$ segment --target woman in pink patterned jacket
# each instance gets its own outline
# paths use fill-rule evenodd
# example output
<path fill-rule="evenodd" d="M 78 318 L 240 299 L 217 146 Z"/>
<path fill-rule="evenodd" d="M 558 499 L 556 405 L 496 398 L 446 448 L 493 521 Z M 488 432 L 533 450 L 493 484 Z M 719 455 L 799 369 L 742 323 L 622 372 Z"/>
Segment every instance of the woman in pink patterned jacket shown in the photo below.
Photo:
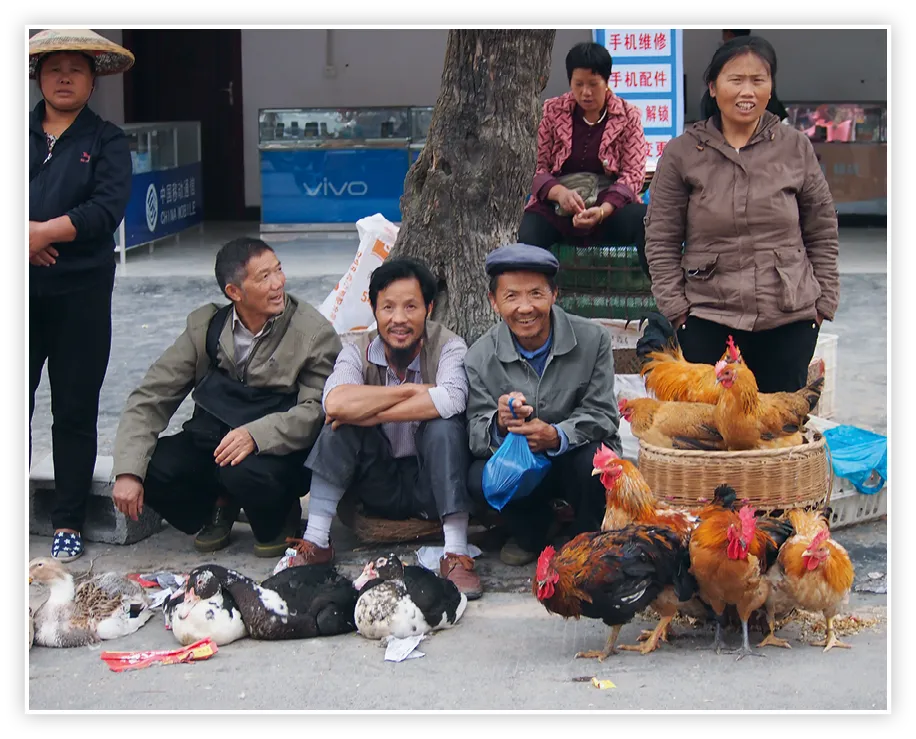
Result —
<path fill-rule="evenodd" d="M 571 91 L 544 103 L 543 117 L 538 132 L 537 165 L 532 187 L 532 196 L 525 209 L 519 232 L 519 242 L 548 248 L 558 242 L 580 245 L 636 245 L 644 272 L 649 275 L 644 255 L 644 218 L 647 207 L 637 200 L 645 178 L 647 154 L 639 109 L 616 96 L 607 86 L 612 67 L 612 55 L 600 44 L 584 42 L 573 47 L 566 56 L 566 65 Z"/>

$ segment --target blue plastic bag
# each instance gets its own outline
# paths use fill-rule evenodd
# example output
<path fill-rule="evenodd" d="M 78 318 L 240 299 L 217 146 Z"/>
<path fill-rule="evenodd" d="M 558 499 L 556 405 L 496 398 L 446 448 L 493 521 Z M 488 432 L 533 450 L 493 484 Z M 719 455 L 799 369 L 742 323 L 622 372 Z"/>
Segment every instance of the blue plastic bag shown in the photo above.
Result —
<path fill-rule="evenodd" d="M 887 437 L 848 425 L 841 425 L 824 432 L 831 454 L 834 471 L 836 475 L 850 480 L 859 492 L 865 494 L 875 494 L 881 490 L 887 480 Z M 874 474 L 878 477 L 877 484 L 869 486 L 865 484 Z"/>
<path fill-rule="evenodd" d="M 500 510 L 512 500 L 527 496 L 545 477 L 551 465 L 550 460 L 544 454 L 531 452 L 526 437 L 510 432 L 501 445 L 484 466 L 482 485 L 485 498 L 494 509 Z"/>

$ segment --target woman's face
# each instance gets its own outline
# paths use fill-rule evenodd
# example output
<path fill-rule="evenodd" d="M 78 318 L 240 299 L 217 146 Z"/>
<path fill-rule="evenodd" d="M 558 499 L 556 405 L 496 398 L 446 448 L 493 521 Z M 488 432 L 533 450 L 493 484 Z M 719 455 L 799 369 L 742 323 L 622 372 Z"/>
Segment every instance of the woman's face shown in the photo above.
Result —
<path fill-rule="evenodd" d="M 745 53 L 730 60 L 725 64 L 715 81 L 709 87 L 711 96 L 715 98 L 723 119 L 739 125 L 747 125 L 755 122 L 763 115 L 772 92 L 772 81 L 768 65 L 754 53 Z"/>
<path fill-rule="evenodd" d="M 47 104 L 60 111 L 67 112 L 81 109 L 88 101 L 93 89 L 94 79 L 89 61 L 83 54 L 72 52 L 60 52 L 49 55 L 41 64 L 39 80 L 41 92 Z"/>
<path fill-rule="evenodd" d="M 570 79 L 570 88 L 578 105 L 586 112 L 596 112 L 601 110 L 605 104 L 608 86 L 606 81 L 599 75 L 589 69 L 581 68 L 575 68 Z"/>

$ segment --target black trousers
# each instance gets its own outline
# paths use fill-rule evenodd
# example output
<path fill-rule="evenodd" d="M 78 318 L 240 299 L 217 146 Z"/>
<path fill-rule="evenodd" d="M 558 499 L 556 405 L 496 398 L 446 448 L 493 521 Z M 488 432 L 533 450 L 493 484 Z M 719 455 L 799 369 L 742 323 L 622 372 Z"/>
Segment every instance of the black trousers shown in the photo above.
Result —
<path fill-rule="evenodd" d="M 416 517 L 432 520 L 455 513 L 470 512 L 471 506 L 467 490 L 467 473 L 470 455 L 465 417 L 461 415 L 445 419 L 434 419 L 420 423 L 414 437 L 417 455 L 395 459 L 388 439 L 380 427 L 362 427 L 343 425 L 334 431 L 329 424 L 324 427 L 305 464 L 312 472 L 357 497 L 368 513 L 392 520 L 401 520 Z"/>
<path fill-rule="evenodd" d="M 510 502 L 500 512 L 511 536 L 515 538 L 520 547 L 526 551 L 540 553 L 548 543 L 548 530 L 554 517 L 552 500 L 565 500 L 572 508 L 575 514 L 568 531 L 572 536 L 585 532 L 600 530 L 605 508 L 605 490 L 598 476 L 592 476 L 594 454 L 599 447 L 599 443 L 589 443 L 552 459 L 552 465 L 544 480 L 529 496 Z M 477 506 L 489 507 L 482 490 L 482 478 L 486 460 L 476 460 L 472 463 L 468 476 L 470 494 Z M 615 451 L 620 455 L 619 443 Z"/>
<path fill-rule="evenodd" d="M 144 482 L 144 502 L 176 528 L 188 534 L 196 534 L 211 518 L 217 498 L 227 497 L 245 510 L 254 536 L 260 542 L 270 541 L 279 535 L 291 508 L 299 505 L 299 497 L 307 491 L 311 476 L 303 466 L 307 450 L 286 455 L 251 454 L 236 466 L 218 467 L 213 458 L 214 445 L 203 442 L 187 430 L 174 435 L 160 438 L 149 464 Z"/>
<path fill-rule="evenodd" d="M 626 205 L 597 226 L 597 237 L 604 243 L 609 245 L 636 246 L 641 267 L 648 278 L 649 270 L 644 251 L 645 245 L 645 233 L 644 222 L 647 206 L 639 201 Z M 518 242 L 548 248 L 564 239 L 558 230 L 539 214 L 525 210 L 519 230 Z"/>
<path fill-rule="evenodd" d="M 720 359 L 726 348 L 727 339 L 730 334 L 740 350 L 744 361 L 754 374 L 760 391 L 766 393 L 785 391 L 793 392 L 805 386 L 807 382 L 808 367 L 813 356 L 819 333 L 819 328 L 814 320 L 796 322 L 773 329 L 755 332 L 739 331 L 708 320 L 690 316 L 677 335 L 685 357 L 689 362 L 714 364 Z"/>
<path fill-rule="evenodd" d="M 29 361 L 30 425 L 35 405 L 35 396 L 46 361 L 51 395 L 52 429 L 52 453 L 55 478 L 55 492 L 51 518 L 54 529 L 82 530 L 97 452 L 97 427 L 100 391 L 106 374 L 111 349 L 111 303 L 114 274 L 89 288 L 64 294 L 29 298 Z M 31 431 L 30 427 L 30 456 L 31 460 Z"/>

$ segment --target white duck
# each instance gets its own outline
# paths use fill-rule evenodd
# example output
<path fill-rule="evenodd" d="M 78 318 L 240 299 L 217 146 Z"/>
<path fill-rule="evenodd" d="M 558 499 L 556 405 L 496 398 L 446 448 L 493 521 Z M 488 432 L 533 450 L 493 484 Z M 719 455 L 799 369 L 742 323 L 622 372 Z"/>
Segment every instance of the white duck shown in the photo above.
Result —
<path fill-rule="evenodd" d="M 52 558 L 42 557 L 29 562 L 29 582 L 43 584 L 49 588 L 49 599 L 34 613 L 34 640 L 36 644 L 48 647 L 77 647 L 125 636 L 138 630 L 152 615 L 147 596 L 139 585 L 114 573 L 105 573 L 75 585 L 73 576 L 67 572 L 63 565 Z"/>
<path fill-rule="evenodd" d="M 394 553 L 367 563 L 354 585 L 360 592 L 354 615 L 358 633 L 369 639 L 405 638 L 455 626 L 467 607 L 467 598 L 452 582 L 442 578 L 422 567 L 410 565 L 406 566 Z"/>
<path fill-rule="evenodd" d="M 208 564 L 192 571 L 182 587 L 165 602 L 163 609 L 166 626 L 180 643 L 186 646 L 204 638 L 211 638 L 219 647 L 248 636 L 248 631 L 237 605 L 229 592 L 217 585 L 218 580 Z"/>

